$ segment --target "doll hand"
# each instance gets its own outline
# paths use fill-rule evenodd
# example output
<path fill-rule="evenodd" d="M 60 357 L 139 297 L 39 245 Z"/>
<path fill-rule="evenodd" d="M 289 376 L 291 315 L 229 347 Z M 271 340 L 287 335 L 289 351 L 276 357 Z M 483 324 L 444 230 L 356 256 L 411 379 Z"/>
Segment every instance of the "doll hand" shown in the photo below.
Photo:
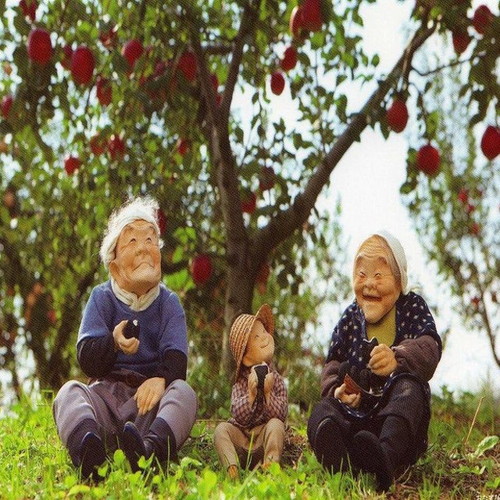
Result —
<path fill-rule="evenodd" d="M 119 323 L 113 330 L 113 334 L 115 349 L 120 350 L 125 354 L 130 355 L 135 354 L 139 347 L 139 340 L 134 337 L 128 339 L 123 335 L 123 331 L 128 321 L 124 320 Z"/>
<path fill-rule="evenodd" d="M 252 366 L 248 379 L 248 385 L 249 401 L 252 405 L 257 395 L 258 381 L 258 377 L 256 372 L 254 368 Z"/>
<path fill-rule="evenodd" d="M 271 371 L 265 376 L 264 383 L 264 394 L 266 401 L 266 403 L 269 403 L 269 399 L 271 394 L 274 383 L 274 375 Z"/>
<path fill-rule="evenodd" d="M 381 344 L 373 348 L 370 355 L 370 360 L 368 364 L 369 367 L 374 374 L 381 376 L 389 376 L 397 367 L 397 363 L 394 352 L 386 344 Z"/>
<path fill-rule="evenodd" d="M 139 416 L 146 414 L 149 411 L 159 402 L 165 391 L 165 379 L 161 377 L 154 377 L 148 379 L 141 384 L 134 395 L 134 399 L 136 400 Z"/>
<path fill-rule="evenodd" d="M 334 393 L 334 397 L 344 403 L 353 408 L 358 408 L 361 400 L 361 393 L 353 394 L 355 393 L 349 394 L 346 393 L 346 385 L 344 382 L 342 385 L 336 388 Z"/>

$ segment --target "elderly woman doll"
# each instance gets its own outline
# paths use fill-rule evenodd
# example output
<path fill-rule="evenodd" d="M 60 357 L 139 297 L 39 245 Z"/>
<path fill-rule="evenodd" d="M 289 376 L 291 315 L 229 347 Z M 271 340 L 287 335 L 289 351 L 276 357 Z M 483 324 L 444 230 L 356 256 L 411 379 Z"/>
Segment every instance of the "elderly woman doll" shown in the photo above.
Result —
<path fill-rule="evenodd" d="M 110 217 L 107 231 L 101 246 L 101 257 L 110 274 L 110 279 L 94 288 L 84 311 L 77 342 L 77 357 L 82 370 L 91 380 L 89 385 L 76 381 L 68 381 L 60 390 L 54 402 L 53 411 L 59 436 L 68 450 L 74 465 L 81 468 L 82 477 L 95 476 L 97 467 L 103 463 L 107 454 L 118 446 L 122 447 L 134 471 L 138 469 L 139 456 L 149 458 L 152 454 L 160 461 L 172 459 L 188 436 L 196 417 L 197 402 L 194 392 L 186 382 L 187 352 L 187 339 L 185 314 L 177 296 L 161 283 L 160 232 L 156 217 L 157 205 L 153 200 L 138 198 L 123 206 Z"/>
<path fill-rule="evenodd" d="M 396 474 L 415 461 L 427 449 L 427 434 L 430 417 L 430 391 L 428 383 L 434 372 L 440 358 L 442 345 L 432 316 L 423 298 L 412 292 L 407 292 L 407 271 L 404 251 L 398 240 L 387 232 L 381 232 L 370 237 L 361 244 L 354 261 L 353 283 L 355 300 L 346 310 L 334 330 L 321 379 L 322 400 L 314 407 L 308 423 L 308 438 L 318 460 L 331 472 L 347 470 L 349 462 L 355 469 L 375 473 L 379 489 L 386 490 L 390 487 Z"/>
<path fill-rule="evenodd" d="M 264 303 L 255 315 L 243 314 L 237 317 L 231 328 L 230 335 L 230 347 L 236 363 L 236 372 L 231 399 L 231 419 L 217 426 L 214 437 L 215 445 L 221 462 L 232 479 L 238 477 L 239 465 L 252 467 L 262 462 L 264 467 L 270 463 L 280 461 L 284 440 L 285 428 L 284 424 L 288 410 L 287 392 L 283 379 L 271 364 L 274 353 L 274 320 L 270 307 Z"/>

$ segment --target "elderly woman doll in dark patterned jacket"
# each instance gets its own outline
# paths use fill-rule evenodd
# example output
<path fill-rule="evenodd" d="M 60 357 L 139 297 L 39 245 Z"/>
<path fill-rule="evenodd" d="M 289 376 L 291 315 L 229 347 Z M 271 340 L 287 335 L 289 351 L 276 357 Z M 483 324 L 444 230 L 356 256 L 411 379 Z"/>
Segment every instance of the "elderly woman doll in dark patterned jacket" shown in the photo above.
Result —
<path fill-rule="evenodd" d="M 361 244 L 354 261 L 353 283 L 355 300 L 345 311 L 334 329 L 321 380 L 322 400 L 314 407 L 308 423 L 308 437 L 318 461 L 332 473 L 352 469 L 375 473 L 379 490 L 388 490 L 397 474 L 416 461 L 427 448 L 427 435 L 430 418 L 430 390 L 428 384 L 440 359 L 442 346 L 433 318 L 424 299 L 413 292 L 407 292 L 407 278 L 406 259 L 402 246 L 394 236 L 384 231 L 373 235 Z"/>
<path fill-rule="evenodd" d="M 255 315 L 241 314 L 235 319 L 230 332 L 230 347 L 236 363 L 236 373 L 231 398 L 231 419 L 217 426 L 214 437 L 215 446 L 221 462 L 233 480 L 239 476 L 239 465 L 253 467 L 260 463 L 265 467 L 272 462 L 280 462 L 283 447 L 288 406 L 287 391 L 282 377 L 271 364 L 274 354 L 274 320 L 270 306 L 264 303 Z"/>

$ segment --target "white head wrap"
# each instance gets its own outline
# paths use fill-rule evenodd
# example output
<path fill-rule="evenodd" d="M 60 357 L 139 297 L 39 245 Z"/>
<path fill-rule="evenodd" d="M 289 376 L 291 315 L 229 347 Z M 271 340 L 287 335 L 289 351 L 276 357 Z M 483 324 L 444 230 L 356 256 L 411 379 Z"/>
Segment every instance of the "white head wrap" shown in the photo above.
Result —
<path fill-rule="evenodd" d="M 157 218 L 158 204 L 155 200 L 149 197 L 145 197 L 134 199 L 125 204 L 110 215 L 107 229 L 100 248 L 100 256 L 106 268 L 109 269 L 109 264 L 115 257 L 115 250 L 117 241 L 124 227 L 137 220 L 145 220 L 153 225 L 159 238 L 160 232 Z M 159 246 L 162 247 L 163 242 L 159 239 Z"/>
<path fill-rule="evenodd" d="M 407 264 L 406 256 L 403 248 L 399 240 L 386 230 L 377 231 L 377 232 L 373 234 L 381 237 L 385 240 L 392 252 L 400 272 L 401 278 L 401 287 L 403 295 L 408 293 Z"/>

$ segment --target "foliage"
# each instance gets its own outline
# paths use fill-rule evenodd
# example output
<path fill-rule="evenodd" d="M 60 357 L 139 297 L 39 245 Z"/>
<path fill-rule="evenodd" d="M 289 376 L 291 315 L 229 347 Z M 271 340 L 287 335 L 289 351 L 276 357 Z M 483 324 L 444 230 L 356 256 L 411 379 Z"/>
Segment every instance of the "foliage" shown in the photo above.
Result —
<path fill-rule="evenodd" d="M 201 420 L 197 422 L 187 442 L 181 451 L 179 463 L 160 468 L 142 459 L 143 473 L 131 473 L 122 451 L 118 450 L 100 470 L 103 480 L 97 484 L 81 482 L 58 438 L 54 427 L 49 404 L 42 401 L 34 407 L 25 402 L 14 407 L 9 414 L 0 420 L 0 439 L 2 443 L 0 458 L 0 482 L 3 486 L 2 495 L 6 500 L 21 498 L 289 498 L 415 498 L 469 498 L 479 496 L 487 498 L 498 490 L 500 470 L 498 435 L 499 424 L 498 401 L 491 397 L 483 403 L 467 443 L 466 441 L 477 405 L 478 397 L 470 394 L 454 395 L 445 389 L 443 395 L 435 398 L 430 430 L 430 450 L 401 477 L 386 497 L 376 494 L 373 476 L 363 474 L 354 478 L 350 473 L 331 475 L 322 470 L 308 446 L 305 436 L 305 414 L 301 414 L 291 423 L 286 442 L 282 467 L 275 464 L 268 470 L 243 471 L 240 481 L 230 481 L 220 468 L 213 444 L 213 430 L 216 422 Z"/>
<path fill-rule="evenodd" d="M 467 329 L 487 336 L 495 362 L 500 367 L 499 341 L 500 313 L 498 299 L 500 291 L 500 235 L 498 231 L 498 201 L 500 194 L 500 183 L 495 163 L 486 160 L 479 150 L 478 141 L 474 129 L 468 127 L 469 118 L 468 109 L 463 102 L 448 98 L 449 90 L 458 92 L 459 88 L 464 85 L 464 76 L 460 71 L 450 69 L 447 76 L 436 78 L 434 89 L 426 98 L 426 108 L 436 108 L 433 112 L 438 119 L 435 125 L 433 136 L 441 152 L 441 166 L 439 175 L 428 179 L 415 169 L 412 152 L 408 157 L 407 179 L 402 187 L 403 200 L 407 206 L 423 247 L 432 263 L 436 266 L 442 287 L 447 289 L 459 318 Z"/>
<path fill-rule="evenodd" d="M 260 272 L 267 263 L 282 292 L 290 295 L 297 315 L 287 325 L 296 337 L 305 332 L 305 321 L 321 302 L 313 283 L 304 283 L 308 262 L 320 257 L 325 246 L 339 241 L 323 238 L 324 216 L 317 209 L 319 195 L 327 189 L 332 171 L 365 127 L 381 124 L 382 133 L 389 133 L 383 121 L 384 108 L 396 92 L 406 94 L 414 72 L 413 56 L 430 36 L 448 29 L 468 9 L 468 1 L 449 9 L 449 0 L 418 3 L 409 22 L 412 37 L 393 68 L 386 76 L 378 70 L 379 56 L 368 56 L 363 45 L 361 8 L 372 0 L 347 0 L 333 5 L 323 0 L 321 29 L 292 39 L 288 24 L 296 1 L 272 0 L 149 2 L 136 3 L 118 0 L 104 2 L 52 0 L 40 3 L 34 15 L 26 15 L 21 4 L 0 3 L 1 23 L 0 50 L 4 56 L 0 95 L 14 100 L 9 108 L 2 106 L 0 154 L 5 167 L 0 173 L 0 190 L 4 193 L 0 216 L 0 307 L 4 312 L 2 335 L 2 365 L 11 372 L 13 385 L 20 394 L 23 382 L 18 377 L 19 366 L 32 357 L 41 387 L 59 387 L 70 375 L 80 311 L 92 285 L 105 278 L 97 261 L 97 249 L 105 222 L 112 209 L 130 196 L 148 193 L 157 198 L 165 218 L 163 265 L 167 283 L 180 294 L 189 316 L 196 365 L 207 362 L 207 374 L 229 372 L 228 328 L 237 313 L 251 310 Z M 464 67 L 470 68 L 468 83 L 461 93 L 484 110 L 498 89 L 485 85 L 482 70 L 492 73 L 498 17 L 487 32 L 476 38 Z M 293 104 L 287 109 L 267 85 L 287 44 L 298 49 L 298 66 L 286 73 L 286 87 Z M 44 66 L 30 59 L 29 36 L 34 26 L 48 30 L 55 53 Z M 196 288 L 188 271 L 192 256 L 202 252 L 211 256 L 215 269 L 207 284 Z M 69 62 L 68 53 L 78 47 L 89 47 L 97 64 L 90 84 L 80 83 L 82 66 Z M 375 90 L 358 111 L 352 114 L 348 96 L 353 82 L 372 85 Z M 133 65 L 124 57 L 124 46 L 133 39 L 145 48 Z M 281 318 L 289 315 L 280 295 L 268 297 Z M 111 98 L 98 95 L 98 76 L 109 81 Z M 413 81 L 423 96 L 433 75 Z M 63 167 L 70 154 L 81 163 L 76 172 Z M 257 199 L 256 210 L 241 207 L 253 193 Z M 262 178 L 272 170 L 273 184 L 263 187 Z"/>

